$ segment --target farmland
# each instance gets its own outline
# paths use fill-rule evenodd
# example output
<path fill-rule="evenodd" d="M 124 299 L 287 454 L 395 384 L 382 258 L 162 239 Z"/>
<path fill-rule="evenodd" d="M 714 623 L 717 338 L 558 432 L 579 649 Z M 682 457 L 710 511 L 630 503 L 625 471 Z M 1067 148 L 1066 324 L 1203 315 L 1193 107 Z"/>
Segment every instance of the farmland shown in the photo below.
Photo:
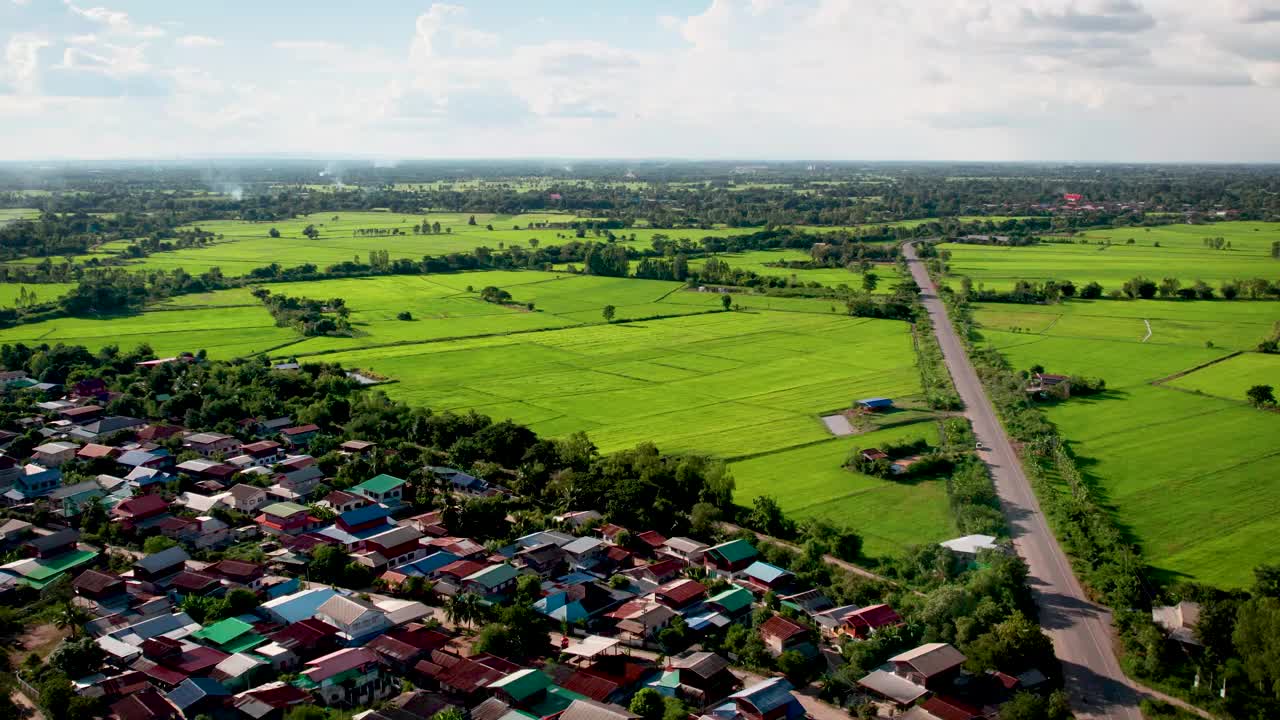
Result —
<path fill-rule="evenodd" d="M 733 268 L 748 270 L 763 276 L 792 277 L 799 283 L 815 282 L 832 287 L 844 284 L 854 288 L 862 288 L 862 274 L 842 268 L 793 269 L 772 266 L 767 263 L 790 261 L 806 261 L 811 259 L 808 253 L 800 250 L 780 250 L 776 251 L 753 251 L 738 253 L 722 253 L 715 256 Z M 879 278 L 878 293 L 889 293 L 894 285 L 903 278 L 894 264 L 884 263 L 875 265 L 872 272 Z M 690 268 L 699 268 L 707 262 L 705 258 L 690 260 Z"/>
<path fill-rule="evenodd" d="M 747 506 L 756 495 L 772 495 L 788 516 L 796 519 L 819 518 L 856 527 L 863 533 L 865 556 L 876 557 L 890 555 L 906 545 L 943 541 L 956 534 L 948 503 L 944 479 L 897 483 L 844 469 L 843 465 L 852 448 L 878 446 L 888 442 L 925 438 L 932 444 L 938 442 L 935 424 L 927 422 L 876 431 L 859 436 L 832 439 L 807 446 L 785 449 L 733 462 L 730 467 L 737 482 L 737 502 Z"/>
<path fill-rule="evenodd" d="M 13 283 L 2 283 L 0 287 L 0 308 L 11 308 L 17 305 L 21 290 L 25 289 L 27 293 L 34 293 L 37 301 L 42 302 L 56 299 L 70 290 L 74 285 L 70 283 L 29 283 L 25 284 Z"/>
<path fill-rule="evenodd" d="M 1280 223 L 1250 222 L 1224 222 L 1208 225 L 1170 225 L 1147 228 L 1125 228 L 1091 231 L 1074 236 L 1071 243 L 1050 243 L 1020 247 L 988 246 L 950 243 L 938 246 L 951 252 L 950 271 L 953 276 L 969 276 L 975 284 L 994 289 L 1008 289 L 1017 281 L 1069 280 L 1079 286 L 1095 280 L 1106 290 L 1119 289 L 1125 281 L 1140 275 L 1158 280 L 1164 277 L 1175 277 L 1185 285 L 1201 279 L 1216 288 L 1223 281 L 1259 277 L 1276 280 L 1278 265 L 1270 256 L 1271 243 L 1280 239 Z M 1207 237 L 1223 237 L 1232 247 L 1218 250 L 1205 247 L 1202 240 Z"/>
<path fill-rule="evenodd" d="M 1140 542 L 1147 560 L 1163 577 L 1188 577 L 1225 586 L 1243 587 L 1252 581 L 1252 567 L 1271 558 L 1265 540 L 1280 523 L 1280 488 L 1269 482 L 1280 453 L 1271 439 L 1280 436 L 1280 415 L 1252 409 L 1243 400 L 1242 384 L 1269 379 L 1280 385 L 1273 357 L 1246 353 L 1164 382 L 1160 381 L 1252 347 L 1269 334 L 1280 307 L 1270 302 L 1073 301 L 1060 305 L 979 305 L 975 313 L 984 340 L 999 348 L 1017 369 L 1040 363 L 1049 372 L 1095 376 L 1107 380 L 1107 392 L 1097 396 L 1072 399 L 1046 407 L 1049 419 L 1059 427 L 1087 476 L 1096 481 L 1119 521 Z M 1151 334 L 1147 341 L 1144 320 L 1150 322 Z"/>

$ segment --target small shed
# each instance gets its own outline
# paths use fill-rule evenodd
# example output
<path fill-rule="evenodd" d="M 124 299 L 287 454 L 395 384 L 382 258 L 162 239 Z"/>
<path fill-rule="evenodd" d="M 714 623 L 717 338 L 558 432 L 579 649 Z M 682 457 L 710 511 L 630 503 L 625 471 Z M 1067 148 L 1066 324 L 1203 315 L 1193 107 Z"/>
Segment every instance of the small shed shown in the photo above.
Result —
<path fill-rule="evenodd" d="M 855 405 L 862 410 L 870 412 L 879 412 L 891 409 L 893 408 L 893 400 L 889 398 L 877 397 L 872 398 L 867 398 L 856 401 Z"/>

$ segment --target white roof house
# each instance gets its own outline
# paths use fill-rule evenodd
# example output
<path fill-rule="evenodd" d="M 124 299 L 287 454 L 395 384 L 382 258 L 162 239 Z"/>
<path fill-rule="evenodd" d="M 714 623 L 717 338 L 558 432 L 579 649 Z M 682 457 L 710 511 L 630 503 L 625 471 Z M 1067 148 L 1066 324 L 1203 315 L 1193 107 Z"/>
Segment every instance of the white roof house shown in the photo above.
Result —
<path fill-rule="evenodd" d="M 976 556 L 980 550 L 999 550 L 995 536 L 974 534 L 942 542 L 941 546 L 949 549 L 958 554 L 970 556 Z"/>

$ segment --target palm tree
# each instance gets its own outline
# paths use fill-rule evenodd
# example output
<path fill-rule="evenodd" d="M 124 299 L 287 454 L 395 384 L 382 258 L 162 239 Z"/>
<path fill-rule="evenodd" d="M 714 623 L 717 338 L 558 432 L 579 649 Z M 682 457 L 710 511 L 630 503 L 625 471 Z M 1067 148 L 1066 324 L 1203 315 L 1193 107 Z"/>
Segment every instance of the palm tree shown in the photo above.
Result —
<path fill-rule="evenodd" d="M 88 612 L 79 606 L 67 601 L 54 619 L 55 628 L 69 630 L 73 638 L 78 638 L 83 631 L 85 625 L 91 618 Z"/>
<path fill-rule="evenodd" d="M 445 607 L 446 617 L 453 623 L 471 626 L 482 618 L 483 610 L 480 597 L 473 593 L 468 592 L 456 595 L 450 598 Z"/>

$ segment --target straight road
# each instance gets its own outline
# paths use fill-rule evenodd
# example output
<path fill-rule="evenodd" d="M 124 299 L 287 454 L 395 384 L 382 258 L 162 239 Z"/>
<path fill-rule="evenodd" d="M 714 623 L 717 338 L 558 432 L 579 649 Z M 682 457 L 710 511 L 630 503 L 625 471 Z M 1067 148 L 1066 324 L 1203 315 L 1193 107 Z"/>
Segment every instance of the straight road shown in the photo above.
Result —
<path fill-rule="evenodd" d="M 1109 610 L 1091 602 L 1075 577 L 1068 560 L 1051 531 L 1009 439 L 1001 425 L 960 340 L 948 320 L 944 306 L 923 262 L 918 257 L 912 243 L 902 246 L 950 372 L 977 437 L 985 449 L 979 454 L 992 473 L 1016 551 L 1029 565 L 1028 581 L 1039 608 L 1040 622 L 1053 641 L 1077 718 L 1122 718 L 1142 720 L 1138 705 L 1142 695 L 1123 674 L 1114 650 Z"/>

